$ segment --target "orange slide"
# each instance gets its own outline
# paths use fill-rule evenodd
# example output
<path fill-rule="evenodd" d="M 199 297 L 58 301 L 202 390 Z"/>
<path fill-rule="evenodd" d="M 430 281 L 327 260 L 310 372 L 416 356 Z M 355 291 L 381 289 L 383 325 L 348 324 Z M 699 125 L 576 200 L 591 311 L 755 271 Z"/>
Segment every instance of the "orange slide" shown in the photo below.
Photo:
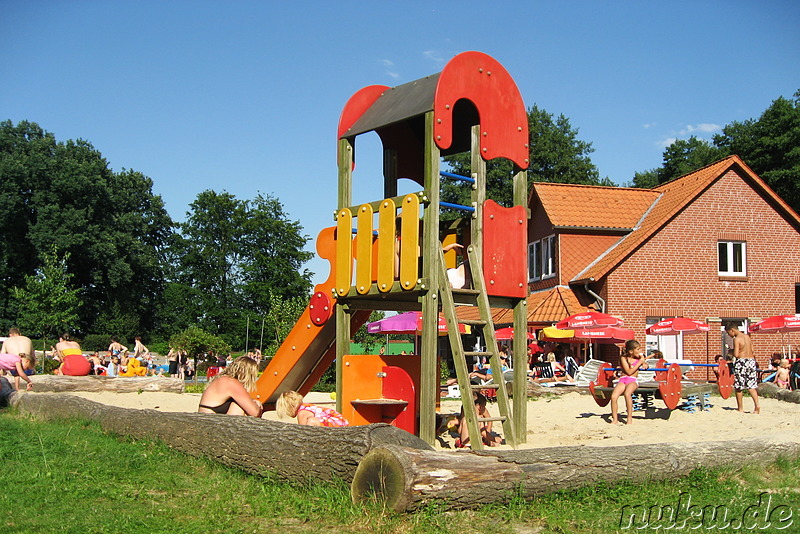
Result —
<path fill-rule="evenodd" d="M 308 393 L 335 359 L 336 326 L 333 311 L 332 290 L 334 286 L 335 256 L 335 227 L 322 229 L 317 240 L 317 251 L 320 257 L 329 261 L 331 267 L 328 279 L 315 287 L 309 304 L 256 383 L 256 390 L 252 395 L 264 404 L 266 409 L 273 409 L 279 395 L 287 390 L 294 390 L 304 395 Z M 351 335 L 367 321 L 371 311 L 357 311 L 351 317 Z"/>

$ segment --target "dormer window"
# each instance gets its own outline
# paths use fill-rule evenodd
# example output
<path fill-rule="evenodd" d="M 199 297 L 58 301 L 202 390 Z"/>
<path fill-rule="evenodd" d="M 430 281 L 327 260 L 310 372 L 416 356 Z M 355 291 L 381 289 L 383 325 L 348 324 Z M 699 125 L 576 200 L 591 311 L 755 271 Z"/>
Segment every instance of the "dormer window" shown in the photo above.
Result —
<path fill-rule="evenodd" d="M 555 236 L 553 235 L 528 244 L 529 264 L 529 281 L 536 281 L 554 277 L 555 275 L 555 257 L 554 259 Z"/>

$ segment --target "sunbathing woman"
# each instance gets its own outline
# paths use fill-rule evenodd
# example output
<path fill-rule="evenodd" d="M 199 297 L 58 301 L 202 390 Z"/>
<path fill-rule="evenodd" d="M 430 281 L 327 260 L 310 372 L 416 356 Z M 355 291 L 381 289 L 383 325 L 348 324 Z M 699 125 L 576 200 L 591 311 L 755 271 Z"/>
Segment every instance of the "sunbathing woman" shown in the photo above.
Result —
<path fill-rule="evenodd" d="M 349 422 L 343 416 L 333 409 L 309 404 L 303 403 L 303 396 L 299 393 L 295 391 L 285 391 L 278 399 L 276 403 L 276 409 L 277 413 L 280 418 L 290 418 L 297 417 L 299 425 L 315 426 L 336 427 L 349 426 Z"/>
<path fill-rule="evenodd" d="M 203 413 L 212 413 L 234 415 L 245 415 L 260 417 L 263 411 L 261 403 L 251 397 L 250 392 L 255 391 L 255 384 L 258 378 L 258 364 L 251 358 L 243 356 L 235 360 L 214 378 L 201 397 L 198 412 Z"/>
<path fill-rule="evenodd" d="M 627 414 L 627 424 L 631 424 L 632 420 L 633 408 L 632 394 L 638 387 L 638 370 L 648 368 L 645 360 L 641 353 L 640 342 L 633 340 L 628 340 L 625 345 L 625 352 L 620 361 L 623 373 L 611 394 L 610 402 L 611 406 L 612 424 L 618 424 L 618 400 L 620 395 L 624 395 L 626 404 Z"/>

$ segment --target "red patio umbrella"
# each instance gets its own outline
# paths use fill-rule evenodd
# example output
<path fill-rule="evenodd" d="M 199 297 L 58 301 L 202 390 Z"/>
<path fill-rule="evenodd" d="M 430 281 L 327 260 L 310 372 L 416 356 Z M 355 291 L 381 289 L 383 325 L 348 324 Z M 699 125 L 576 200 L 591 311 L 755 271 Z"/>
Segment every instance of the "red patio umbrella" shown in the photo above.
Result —
<path fill-rule="evenodd" d="M 800 331 L 800 315 L 795 315 L 787 314 L 768 317 L 758 322 L 751 325 L 748 330 L 751 333 L 786 333 L 787 335 L 792 332 Z M 791 338 L 788 343 L 789 357 L 793 357 L 791 346 Z"/>
<path fill-rule="evenodd" d="M 622 320 L 616 317 L 607 314 L 594 311 L 588 311 L 572 315 L 558 322 L 555 326 L 559 329 L 589 328 L 615 326 L 621 326 L 624 324 Z"/>
<path fill-rule="evenodd" d="M 500 329 L 495 331 L 495 336 L 496 340 L 509 340 L 513 339 L 514 335 L 514 331 L 513 327 L 508 327 Z M 529 332 L 527 332 L 527 340 L 532 340 L 536 338 Z"/>
<path fill-rule="evenodd" d="M 710 331 L 710 326 L 702 321 L 698 320 L 680 317 L 664 319 L 646 328 L 647 335 L 671 335 L 690 334 L 706 332 Z"/>
<path fill-rule="evenodd" d="M 634 339 L 635 335 L 633 330 L 612 326 L 605 327 L 585 328 L 578 328 L 574 330 L 575 332 L 574 336 L 577 341 L 584 342 L 613 343 L 621 343 L 625 341 Z"/>

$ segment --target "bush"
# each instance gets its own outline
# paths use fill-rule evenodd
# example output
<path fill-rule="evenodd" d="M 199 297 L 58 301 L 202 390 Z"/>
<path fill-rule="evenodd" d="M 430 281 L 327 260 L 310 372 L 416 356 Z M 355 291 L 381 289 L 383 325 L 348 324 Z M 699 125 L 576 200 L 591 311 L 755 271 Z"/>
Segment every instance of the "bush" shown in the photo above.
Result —
<path fill-rule="evenodd" d="M 87 334 L 84 338 L 81 347 L 84 351 L 94 352 L 92 351 L 106 351 L 111 342 L 111 335 L 107 334 Z"/>

